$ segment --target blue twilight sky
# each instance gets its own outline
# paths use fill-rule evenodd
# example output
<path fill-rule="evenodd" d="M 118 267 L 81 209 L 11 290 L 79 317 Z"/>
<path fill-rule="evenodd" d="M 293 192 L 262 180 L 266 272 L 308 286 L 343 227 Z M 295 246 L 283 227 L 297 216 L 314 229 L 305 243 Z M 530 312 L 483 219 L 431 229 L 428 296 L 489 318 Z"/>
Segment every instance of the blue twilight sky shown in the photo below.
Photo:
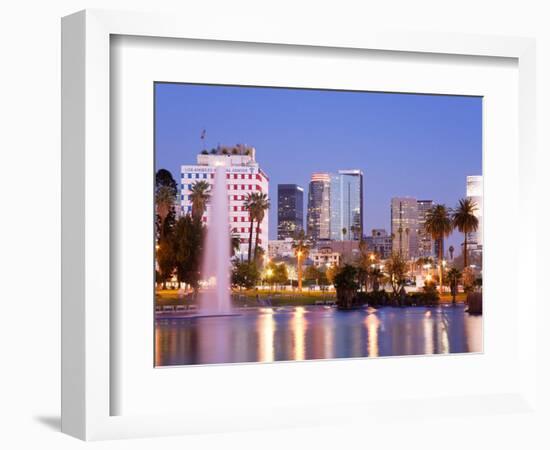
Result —
<path fill-rule="evenodd" d="M 276 239 L 277 184 L 294 183 L 304 187 L 304 211 L 307 203 L 307 189 L 311 173 L 321 171 L 334 172 L 340 169 L 361 169 L 364 173 L 364 230 L 367 235 L 373 227 L 390 230 L 390 198 L 396 196 L 411 196 L 420 199 L 429 199 L 453 207 L 465 195 L 466 175 L 481 175 L 482 161 L 482 98 L 472 97 L 267 88 L 159 83 L 155 86 L 156 154 L 156 167 L 169 169 L 178 183 L 180 166 L 184 164 L 194 164 L 201 148 L 200 133 L 206 128 L 205 146 L 209 149 L 218 145 L 248 144 L 256 148 L 257 161 L 270 178 L 269 194 L 272 205 L 270 212 L 270 239 Z M 459 248 L 460 236 L 456 232 L 446 244 Z"/>

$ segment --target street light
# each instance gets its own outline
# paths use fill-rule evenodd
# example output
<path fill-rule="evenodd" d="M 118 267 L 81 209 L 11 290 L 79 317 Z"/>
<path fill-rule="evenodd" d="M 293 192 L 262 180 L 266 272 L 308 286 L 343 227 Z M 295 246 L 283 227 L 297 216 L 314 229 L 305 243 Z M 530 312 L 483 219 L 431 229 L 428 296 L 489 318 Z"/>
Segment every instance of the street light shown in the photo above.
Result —
<path fill-rule="evenodd" d="M 271 281 L 270 281 L 272 274 L 273 276 L 273 271 L 272 269 L 268 269 L 266 272 L 267 277 L 268 281 L 268 285 L 271 286 Z M 271 290 L 271 287 L 270 288 Z"/>
<path fill-rule="evenodd" d="M 298 291 L 301 292 L 302 290 L 302 273 L 301 260 L 302 252 L 303 251 L 299 250 L 296 252 L 297 256 L 298 274 Z"/>

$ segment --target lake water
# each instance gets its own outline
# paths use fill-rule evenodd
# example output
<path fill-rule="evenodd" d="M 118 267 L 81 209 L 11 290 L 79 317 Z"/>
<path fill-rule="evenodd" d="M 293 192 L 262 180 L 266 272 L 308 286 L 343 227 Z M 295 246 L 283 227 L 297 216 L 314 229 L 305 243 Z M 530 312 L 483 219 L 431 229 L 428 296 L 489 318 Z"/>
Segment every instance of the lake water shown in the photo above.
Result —
<path fill-rule="evenodd" d="M 321 306 L 277 308 L 254 308 L 237 311 L 238 315 L 232 316 L 178 319 L 164 318 L 156 319 L 155 347 L 155 366 L 226 363 L 289 361 L 357 357 L 367 357 L 482 352 L 482 316 L 472 316 L 464 311 L 464 305 L 432 308 L 384 308 L 374 311 L 360 310 L 347 312 Z"/>

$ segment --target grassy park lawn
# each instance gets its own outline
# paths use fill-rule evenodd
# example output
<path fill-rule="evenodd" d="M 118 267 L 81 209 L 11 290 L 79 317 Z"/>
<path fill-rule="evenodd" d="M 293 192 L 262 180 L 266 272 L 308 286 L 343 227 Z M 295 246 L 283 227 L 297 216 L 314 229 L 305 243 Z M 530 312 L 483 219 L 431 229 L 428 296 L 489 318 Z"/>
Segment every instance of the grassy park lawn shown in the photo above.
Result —
<path fill-rule="evenodd" d="M 307 288 L 300 293 L 296 291 L 257 291 L 253 290 L 233 291 L 234 303 L 238 306 L 257 306 L 256 295 L 261 299 L 270 299 L 273 306 L 286 306 L 299 305 L 303 306 L 312 305 L 319 301 L 334 301 L 336 297 L 334 292 L 309 291 Z M 191 296 L 183 296 L 180 300 L 177 290 L 156 290 L 156 304 L 161 306 L 168 305 L 188 305 L 196 303 Z M 450 294 L 444 294 L 440 299 L 440 303 L 452 303 L 452 298 Z M 457 303 L 464 303 L 467 294 L 461 293 L 457 295 Z"/>
<path fill-rule="evenodd" d="M 308 305 L 313 305 L 318 301 L 334 301 L 336 297 L 334 292 L 330 292 L 308 291 L 307 288 L 300 293 L 289 291 L 259 291 L 251 290 L 233 291 L 234 303 L 238 306 L 257 306 L 256 295 L 261 299 L 270 299 L 273 306 Z M 195 303 L 191 296 L 183 296 L 180 300 L 177 290 L 156 290 L 156 301 L 157 305 L 177 305 L 182 304 L 189 305 Z"/>
<path fill-rule="evenodd" d="M 446 293 L 440 297 L 439 303 L 450 303 L 452 302 L 452 298 L 450 294 Z M 465 293 L 458 293 L 456 297 L 456 302 L 459 303 L 464 303 L 466 299 L 467 294 Z"/>

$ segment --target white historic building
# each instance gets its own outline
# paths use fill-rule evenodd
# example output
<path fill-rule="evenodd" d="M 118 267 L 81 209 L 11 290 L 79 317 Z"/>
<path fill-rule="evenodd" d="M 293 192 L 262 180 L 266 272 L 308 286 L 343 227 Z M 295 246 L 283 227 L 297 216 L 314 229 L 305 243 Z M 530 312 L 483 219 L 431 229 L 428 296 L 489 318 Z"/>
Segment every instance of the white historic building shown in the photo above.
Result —
<path fill-rule="evenodd" d="M 191 213 L 192 203 L 190 199 L 191 187 L 195 182 L 203 180 L 212 185 L 215 183 L 215 171 L 217 166 L 223 165 L 226 169 L 226 176 L 229 204 L 229 220 L 232 234 L 238 236 L 240 240 L 240 248 L 237 257 L 247 258 L 250 227 L 250 216 L 243 206 L 248 194 L 256 192 L 268 193 L 269 179 L 259 166 L 255 159 L 255 148 L 242 145 L 231 147 L 220 146 L 211 152 L 203 152 L 197 156 L 197 165 L 181 165 L 181 187 L 180 194 L 181 214 Z M 267 253 L 268 239 L 268 212 L 267 210 L 260 225 L 259 244 Z M 207 207 L 202 219 L 207 226 L 210 219 L 210 206 Z M 253 238 L 253 244 L 256 237 L 256 223 L 254 223 Z"/>
<path fill-rule="evenodd" d="M 291 238 L 287 238 L 282 240 L 270 240 L 268 247 L 268 254 L 269 258 L 278 258 L 293 257 L 295 253 L 293 247 L 294 240 Z"/>
<path fill-rule="evenodd" d="M 314 267 L 323 267 L 338 266 L 340 265 L 341 255 L 339 252 L 333 251 L 333 249 L 329 247 L 313 248 L 309 253 L 309 257 L 313 262 Z"/>

